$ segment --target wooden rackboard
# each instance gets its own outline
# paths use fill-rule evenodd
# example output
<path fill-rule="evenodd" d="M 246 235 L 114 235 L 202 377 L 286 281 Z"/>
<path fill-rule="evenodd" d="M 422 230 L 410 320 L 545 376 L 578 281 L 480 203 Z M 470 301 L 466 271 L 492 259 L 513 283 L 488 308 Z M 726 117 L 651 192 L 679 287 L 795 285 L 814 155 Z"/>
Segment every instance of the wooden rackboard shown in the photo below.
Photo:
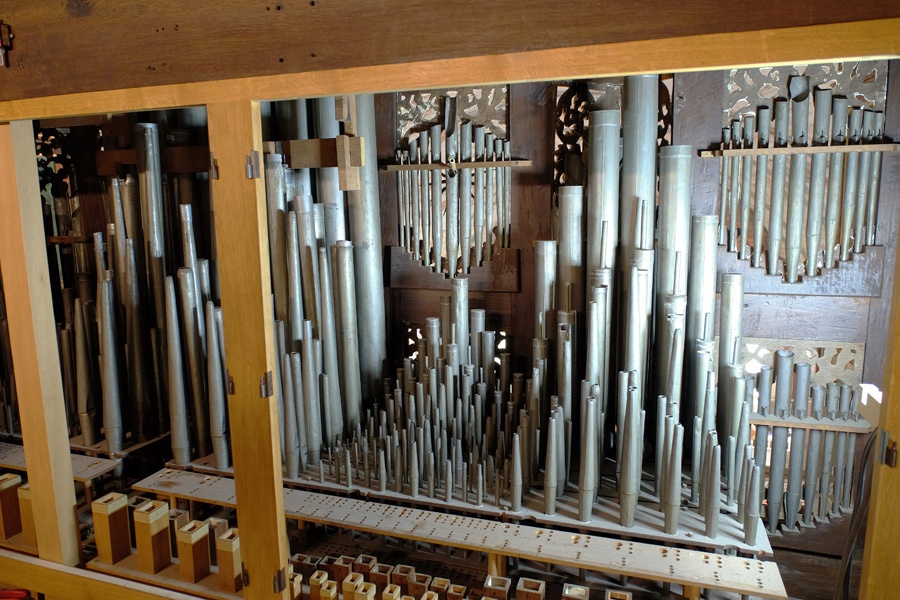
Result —
<path fill-rule="evenodd" d="M 73 480 L 84 483 L 90 481 L 115 470 L 121 463 L 116 460 L 105 459 L 71 454 Z M 21 446 L 0 442 L 0 467 L 23 472 L 27 472 L 25 449 Z"/>
<path fill-rule="evenodd" d="M 424 543 L 580 568 L 612 574 L 620 574 L 690 586 L 729 591 L 770 598 L 788 598 L 775 562 L 673 548 L 638 542 L 621 541 L 605 537 L 571 533 L 425 510 L 389 505 L 298 490 L 284 490 L 285 516 L 301 521 L 402 538 Z M 210 504 L 238 508 L 231 479 L 165 469 L 133 485 L 134 490 L 172 497 L 187 498 Z"/>
<path fill-rule="evenodd" d="M 112 566 L 95 559 L 86 564 L 87 569 L 187 594 L 211 600 L 231 600 L 244 597 L 242 593 L 230 594 L 220 590 L 217 567 L 212 566 L 210 574 L 196 583 L 186 582 L 179 577 L 179 566 L 176 559 L 156 574 L 150 574 L 140 571 L 137 554 L 133 552 Z"/>

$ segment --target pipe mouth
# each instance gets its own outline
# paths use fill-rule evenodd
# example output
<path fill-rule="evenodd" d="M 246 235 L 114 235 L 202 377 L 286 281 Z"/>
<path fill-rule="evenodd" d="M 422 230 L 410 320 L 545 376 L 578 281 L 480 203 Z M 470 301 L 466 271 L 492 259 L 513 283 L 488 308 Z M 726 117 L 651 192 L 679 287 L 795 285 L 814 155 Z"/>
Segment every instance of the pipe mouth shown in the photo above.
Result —
<path fill-rule="evenodd" d="M 687 157 L 691 157 L 693 152 L 693 147 L 690 145 L 671 145 L 669 146 L 664 146 L 660 148 L 659 153 L 660 159 L 667 158 L 674 158 L 683 156 Z"/>

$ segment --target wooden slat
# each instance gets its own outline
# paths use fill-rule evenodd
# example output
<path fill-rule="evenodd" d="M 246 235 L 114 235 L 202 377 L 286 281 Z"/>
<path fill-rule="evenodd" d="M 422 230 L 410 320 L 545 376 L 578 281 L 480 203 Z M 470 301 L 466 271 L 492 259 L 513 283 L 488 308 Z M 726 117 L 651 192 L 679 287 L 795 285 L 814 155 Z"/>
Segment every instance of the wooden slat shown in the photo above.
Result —
<path fill-rule="evenodd" d="M 41 558 L 68 565 L 79 563 L 80 541 L 78 533 L 72 466 L 69 454 L 67 425 L 48 269 L 32 121 L 20 121 L 0 125 L 0 258 L 17 388 L 20 400 L 19 411 L 25 451 L 31 466 L 29 477 L 33 492 L 34 513 L 40 517 L 35 524 L 39 551 Z"/>
<path fill-rule="evenodd" d="M 868 433 L 874 428 L 869 422 L 862 418 L 857 421 L 825 418 L 817 419 L 810 417 L 801 418 L 789 416 L 783 418 L 772 415 L 763 416 L 757 413 L 752 413 L 749 421 L 753 425 L 761 425 L 797 428 L 810 430 L 839 431 L 858 433 Z"/>
<path fill-rule="evenodd" d="M 739 273 L 744 275 L 744 293 L 805 296 L 837 296 L 877 298 L 883 294 L 882 282 L 885 250 L 884 246 L 867 246 L 861 254 L 851 254 L 851 261 L 838 261 L 836 268 L 822 269 L 818 276 L 801 275 L 796 283 L 786 283 L 780 275 L 768 275 L 765 268 L 751 266 L 750 261 L 738 259 L 736 253 L 728 252 L 725 247 L 719 246 L 717 250 L 717 291 L 721 292 L 721 274 L 726 273 Z"/>
<path fill-rule="evenodd" d="M 95 479 L 116 469 L 121 463 L 116 460 L 84 456 L 76 454 L 71 454 L 71 461 L 73 480 L 83 483 Z M 26 455 L 22 446 L 0 442 L 0 467 L 24 472 L 28 471 L 26 464 Z"/>
<path fill-rule="evenodd" d="M 490 55 L 459 57 L 472 50 L 461 42 L 454 27 L 436 29 L 454 32 L 453 45 L 443 54 L 428 53 L 416 59 L 397 52 L 416 45 L 392 40 L 384 46 L 391 54 L 382 64 L 365 51 L 346 61 L 334 63 L 328 70 L 271 75 L 257 75 L 264 71 L 258 36 L 254 35 L 251 49 L 234 55 L 252 57 L 254 76 L 195 83 L 172 84 L 161 82 L 142 64 L 140 77 L 131 82 L 121 81 L 118 90 L 75 92 L 69 83 L 54 84 L 32 94 L 62 94 L 31 99 L 0 102 L 0 120 L 80 115 L 199 105 L 211 100 L 222 102 L 243 99 L 289 99 L 303 93 L 306 97 L 475 85 L 493 82 L 547 81 L 642 73 L 670 72 L 860 59 L 900 55 L 900 17 L 770 29 L 768 18 L 755 29 L 737 33 L 686 34 L 686 29 L 668 26 L 653 39 L 579 45 L 570 34 L 571 23 L 588 23 L 593 32 L 603 19 L 575 20 L 566 10 L 566 26 L 557 38 L 573 45 L 559 48 L 521 51 L 539 40 L 554 37 L 544 28 L 546 16 L 555 14 L 540 3 L 540 15 L 528 23 L 528 37 L 511 48 L 503 48 Z M 192 63 L 190 82 L 200 74 L 211 78 L 222 77 L 216 66 L 228 64 L 233 48 L 226 54 L 217 53 L 211 71 Z M 658 11 L 668 5 L 654 2 L 646 12 L 638 10 L 634 22 L 643 25 L 666 21 Z M 146 19 L 144 12 L 132 19 L 122 10 L 125 32 Z M 696 22 L 705 21 L 709 15 L 731 14 L 717 6 L 710 6 Z M 114 70 L 103 60 L 103 71 L 94 80 L 104 82 Z M 356 47 L 332 32 L 329 40 L 341 40 L 330 48 Z M 344 67 L 359 61 L 358 55 L 373 61 L 369 66 Z M 203 45 L 216 38 L 203 23 Z M 161 46 L 156 39 L 141 46 L 140 51 Z M 795 13 L 779 5 L 775 10 L 780 17 Z M 67 67 L 64 82 L 80 80 Z M 97 52 L 93 41 L 81 57 Z M 765 14 L 765 9 L 755 5 L 752 15 Z M 856 5 L 850 19 L 863 18 Z M 479 22 L 478 40 L 493 38 L 484 35 Z M 21 77 L 14 67 L 3 75 Z M 293 30 L 288 37 L 306 41 Z M 815 15 L 829 12 L 817 6 Z M 218 7 L 201 13 L 218 14 Z M 729 23 L 746 22 L 729 16 Z M 159 15 L 171 13 L 157 6 Z M 684 6 L 674 5 L 680 14 Z M 500 10 L 492 3 L 491 12 Z M 473 15 L 480 12 L 466 7 Z M 593 3 L 600 8 L 611 5 Z"/>
<path fill-rule="evenodd" d="M 251 583 L 243 590 L 247 600 L 287 598 L 286 592 L 274 593 L 272 582 L 278 571 L 287 566 L 289 556 L 284 517 L 276 395 L 261 397 L 260 380 L 275 369 L 273 323 L 264 182 L 261 178 L 247 179 L 245 171 L 246 157 L 255 150 L 261 153 L 262 141 L 259 104 L 254 102 L 228 102 L 208 105 L 208 123 L 210 147 L 218 162 L 219 178 L 211 180 L 211 201 L 215 204 L 218 259 L 227 365 L 234 384 L 234 395 L 229 396 L 229 413 L 237 496 L 240 500 L 241 540 L 245 565 Z"/>
<path fill-rule="evenodd" d="M 529 49 L 539 50 L 606 43 L 634 43 L 646 40 L 770 29 L 777 14 L 776 26 L 787 28 L 900 16 L 900 8 L 891 0 L 873 0 L 856 5 L 835 0 L 781 2 L 762 0 L 739 18 L 710 0 L 692 0 L 673 4 L 644 0 L 622 3 L 571 2 L 562 10 L 547 10 L 547 4 L 538 0 L 475 0 L 462 4 L 412 0 L 400 7 L 392 0 L 336 0 L 308 2 L 217 0 L 157 0 L 150 14 L 139 4 L 107 0 L 79 1 L 36 0 L 4 5 L 4 18 L 16 36 L 9 57 L 12 67 L 4 70 L 3 100 L 54 94 L 246 77 L 429 60 L 433 57 L 489 56 Z M 440 27 L 407 27 L 423 19 Z M 104 45 L 95 44 L 97 32 L 104 32 Z M 841 52 L 874 53 L 848 47 Z"/>
<path fill-rule="evenodd" d="M 281 141 L 285 161 L 291 169 L 312 168 L 338 167 L 337 144 L 337 139 L 333 138 L 321 139 L 293 140 Z M 364 166 L 363 138 L 344 136 L 348 139 L 350 166 Z"/>
<path fill-rule="evenodd" d="M 386 165 L 382 168 L 390 172 L 405 171 L 422 171 L 441 170 L 448 169 L 454 166 L 456 169 L 465 168 L 490 168 L 504 167 L 519 168 L 532 166 L 532 160 L 516 159 L 514 160 L 482 161 L 471 161 L 454 163 L 454 165 L 441 162 L 426 164 L 392 164 Z"/>
<path fill-rule="evenodd" d="M 651 544 L 621 540 L 596 535 L 580 534 L 432 511 L 364 501 L 293 489 L 284 491 L 286 514 L 297 520 L 445 546 L 579 568 L 610 574 L 621 574 L 646 579 L 751 594 L 755 597 L 787 598 L 776 563 L 747 558 L 672 548 Z M 192 498 L 202 502 L 225 506 L 233 506 L 232 480 L 180 471 L 164 470 L 136 484 L 134 488 L 143 492 Z"/>
<path fill-rule="evenodd" d="M 162 172 L 172 174 L 208 172 L 210 162 L 209 151 L 206 146 L 168 146 L 161 149 L 161 164 Z M 116 176 L 121 165 L 137 165 L 137 151 L 133 149 L 111 149 L 111 150 L 96 151 L 97 175 L 107 177 Z"/>
<path fill-rule="evenodd" d="M 195 596 L 128 581 L 124 579 L 59 564 L 14 552 L 0 549 L 0 581 L 7 585 L 24 588 L 43 593 L 46 597 L 70 600 L 95 600 L 103 598 L 114 598 L 118 600 L 157 600 L 161 598 L 172 600 L 195 600 Z"/>
<path fill-rule="evenodd" d="M 900 144 L 886 143 L 888 144 L 866 144 L 833 146 L 774 147 L 737 149 L 713 150 L 702 150 L 698 153 L 701 158 L 709 158 L 729 156 L 791 155 L 810 154 L 826 154 L 881 151 L 882 152 L 895 152 L 900 151 Z"/>

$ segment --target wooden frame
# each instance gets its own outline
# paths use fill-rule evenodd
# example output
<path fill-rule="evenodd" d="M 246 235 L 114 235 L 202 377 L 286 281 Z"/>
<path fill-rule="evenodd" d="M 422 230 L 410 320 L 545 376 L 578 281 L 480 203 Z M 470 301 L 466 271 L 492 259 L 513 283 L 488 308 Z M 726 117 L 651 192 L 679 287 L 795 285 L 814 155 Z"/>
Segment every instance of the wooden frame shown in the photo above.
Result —
<path fill-rule="evenodd" d="M 520 52 L 487 53 L 432 60 L 248 77 L 33 98 L 0 102 L 0 207 L 7 217 L 0 221 L 0 257 L 6 281 L 16 281 L 31 293 L 6 297 L 19 334 L 12 339 L 24 371 L 35 373 L 28 394 L 41 400 L 27 403 L 22 415 L 32 483 L 41 507 L 42 523 L 37 536 L 42 557 L 69 565 L 79 562 L 70 461 L 59 459 L 67 452 L 61 382 L 53 338 L 37 328 L 52 326 L 52 308 L 38 259 L 44 253 L 28 249 L 43 240 L 39 221 L 19 211 L 26 207 L 35 208 L 37 177 L 30 137 L 31 119 L 207 105 L 211 148 L 218 164 L 219 178 L 212 181 L 216 201 L 229 208 L 217 212 L 217 233 L 229 242 L 218 244 L 226 339 L 241 340 L 230 345 L 229 365 L 235 388 L 230 417 L 242 424 L 233 433 L 237 496 L 243 508 L 241 530 L 250 584 L 244 590 L 246 599 L 287 597 L 288 591 L 273 592 L 272 579 L 288 561 L 274 397 L 260 397 L 258 381 L 275 368 L 272 347 L 272 317 L 268 308 L 269 271 L 262 181 L 244 177 L 245 156 L 261 149 L 259 100 L 470 85 L 496 81 L 513 82 L 595 77 L 628 74 L 722 69 L 732 67 L 900 56 L 900 17 L 874 20 L 722 33 L 639 39 L 634 34 L 622 41 Z M 116 594 L 121 598 L 184 597 L 130 584 L 0 551 L 0 568 L 17 584 L 73 599 Z M 864 577 L 864 596 L 878 597 L 900 586 L 900 573 L 893 559 L 891 545 L 900 531 L 900 523 L 891 513 L 890 498 L 900 490 L 900 472 L 877 466 Z M 900 394 L 900 369 L 893 368 L 900 346 L 900 306 L 894 302 L 891 318 L 885 396 Z M 900 402 L 885 410 L 882 424 L 900 433 Z"/>

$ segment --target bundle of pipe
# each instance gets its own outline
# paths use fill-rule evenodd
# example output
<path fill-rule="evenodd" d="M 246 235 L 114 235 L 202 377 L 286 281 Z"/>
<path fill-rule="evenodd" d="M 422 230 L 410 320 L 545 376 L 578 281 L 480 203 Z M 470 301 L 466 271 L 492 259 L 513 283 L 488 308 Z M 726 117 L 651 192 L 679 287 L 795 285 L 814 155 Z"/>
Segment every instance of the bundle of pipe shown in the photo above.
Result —
<path fill-rule="evenodd" d="M 397 190 L 398 238 L 400 246 L 422 264 L 449 275 L 469 273 L 472 266 L 479 266 L 511 243 L 511 167 L 507 164 L 510 159 L 510 141 L 497 138 L 483 126 L 476 126 L 469 120 L 458 121 L 457 97 L 445 97 L 443 104 L 442 122 L 410 136 L 407 147 L 396 149 L 397 164 L 408 167 L 397 171 Z M 472 162 L 482 166 L 465 167 Z M 496 167 L 486 163 L 503 162 Z"/>
<path fill-rule="evenodd" d="M 757 156 L 754 184 L 752 155 L 726 156 L 722 159 L 719 214 L 721 223 L 719 243 L 742 259 L 750 258 L 754 266 L 762 267 L 764 255 L 768 274 L 783 276 L 788 283 L 798 282 L 800 275 L 817 276 L 822 268 L 836 268 L 836 258 L 845 261 L 875 242 L 881 167 L 881 151 L 815 153 L 810 156 L 804 152 L 774 154 L 770 189 L 767 182 L 769 157 L 763 154 Z M 857 107 L 848 109 L 848 98 L 835 96 L 829 87 L 816 87 L 811 90 L 814 107 L 813 132 L 809 134 L 810 84 L 808 76 L 794 76 L 788 83 L 790 99 L 778 98 L 774 101 L 774 148 L 803 148 L 810 145 L 821 147 L 881 143 L 883 139 L 884 113 Z M 746 114 L 723 130 L 722 149 L 750 149 L 754 147 L 753 128 L 757 127 L 756 148 L 769 148 L 769 106 L 761 106 L 756 115 Z M 751 192 L 755 195 L 752 207 L 752 238 L 750 234 Z M 766 215 L 767 194 L 769 200 L 768 221 Z M 785 181 L 787 177 L 787 199 L 785 204 Z"/>

